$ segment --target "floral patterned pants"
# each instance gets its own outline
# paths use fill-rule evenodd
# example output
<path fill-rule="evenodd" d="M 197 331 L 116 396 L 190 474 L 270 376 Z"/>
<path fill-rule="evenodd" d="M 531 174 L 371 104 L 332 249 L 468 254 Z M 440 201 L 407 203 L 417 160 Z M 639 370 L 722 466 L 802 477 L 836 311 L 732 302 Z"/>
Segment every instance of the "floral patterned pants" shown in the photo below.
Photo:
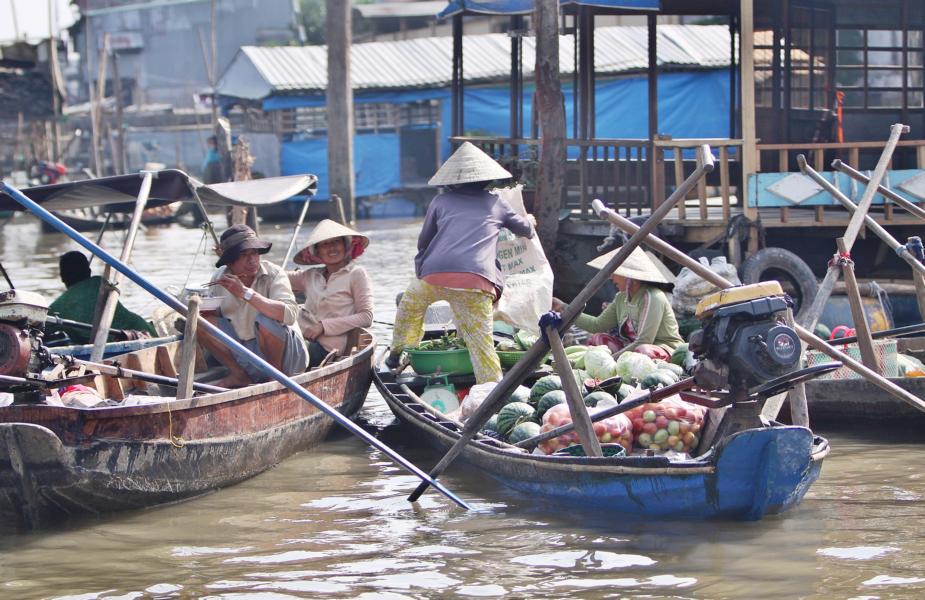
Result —
<path fill-rule="evenodd" d="M 450 305 L 459 336 L 464 340 L 469 350 L 477 383 L 501 380 L 502 371 L 492 338 L 493 316 L 493 295 L 481 290 L 454 289 L 431 285 L 421 280 L 414 280 L 405 291 L 398 308 L 395 321 L 392 346 L 393 354 L 418 344 L 423 337 L 425 312 L 432 303 L 445 299 Z"/>

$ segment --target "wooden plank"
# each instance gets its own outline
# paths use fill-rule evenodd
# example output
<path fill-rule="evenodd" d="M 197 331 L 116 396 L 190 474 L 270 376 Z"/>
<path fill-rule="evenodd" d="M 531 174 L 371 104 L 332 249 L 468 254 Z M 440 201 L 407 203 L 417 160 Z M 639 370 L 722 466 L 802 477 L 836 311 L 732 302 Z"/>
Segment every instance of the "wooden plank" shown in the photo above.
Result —
<path fill-rule="evenodd" d="M 856 168 L 859 164 L 859 148 L 854 147 L 849 150 L 849 162 L 852 167 Z"/>
<path fill-rule="evenodd" d="M 171 356 L 167 348 L 163 346 L 157 347 L 156 358 L 158 370 L 158 374 L 176 378 L 177 372 Z"/>
<path fill-rule="evenodd" d="M 741 155 L 743 187 L 747 187 L 748 176 L 758 171 L 757 164 L 758 158 L 755 113 L 754 31 L 754 0 L 739 0 L 739 22 L 740 66 L 739 70 L 740 76 L 739 92 L 740 96 L 740 115 L 743 146 Z M 748 219 L 754 221 L 757 215 L 757 207 L 752 207 L 745 200 L 748 196 L 748 189 L 740 192 L 744 213 Z"/>
<path fill-rule="evenodd" d="M 179 361 L 179 367 L 177 395 L 178 399 L 191 397 L 193 392 L 192 385 L 196 367 L 198 318 L 200 310 L 201 299 L 198 294 L 193 294 L 190 298 L 188 304 L 188 314 L 185 326 Z"/>

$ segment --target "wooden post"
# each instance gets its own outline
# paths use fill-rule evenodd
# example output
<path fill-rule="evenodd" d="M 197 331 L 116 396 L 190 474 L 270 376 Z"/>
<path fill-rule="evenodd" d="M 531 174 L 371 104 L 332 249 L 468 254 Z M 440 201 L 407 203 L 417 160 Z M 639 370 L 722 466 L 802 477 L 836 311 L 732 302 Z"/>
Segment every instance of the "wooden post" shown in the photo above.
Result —
<path fill-rule="evenodd" d="M 925 277 L 916 271 L 913 271 L 913 280 L 915 287 L 917 305 L 920 313 L 920 319 L 925 320 Z"/>
<path fill-rule="evenodd" d="M 116 174 L 122 174 L 126 173 L 126 159 L 124 137 L 125 131 L 122 98 L 122 91 L 119 67 L 119 54 L 114 51 L 112 57 L 112 65 L 113 93 L 115 101 L 115 125 L 116 131 L 113 161 Z"/>
<path fill-rule="evenodd" d="M 252 179 L 251 168 L 254 162 L 254 157 L 250 154 L 247 140 L 243 136 L 239 136 L 231 151 L 232 165 L 233 165 L 232 178 L 233 181 L 248 181 Z M 256 207 L 232 207 L 233 214 L 232 223 L 237 224 L 242 223 L 247 225 L 258 234 L 258 228 L 257 211 Z"/>
<path fill-rule="evenodd" d="M 586 455 L 594 457 L 602 457 L 603 453 L 598 440 L 594 432 L 593 425 L 585 405 L 558 331 L 555 327 L 549 326 L 546 331 L 556 366 L 565 394 L 571 417 Z"/>
<path fill-rule="evenodd" d="M 757 144 L 755 120 L 754 40 L 753 20 L 754 16 L 754 0 L 740 0 L 740 20 L 739 24 L 740 36 L 740 83 L 741 105 L 741 127 L 743 143 L 741 150 L 742 174 L 742 188 L 738 193 L 746 217 L 754 222 L 758 214 L 757 208 L 750 205 L 747 186 L 748 176 L 757 172 Z M 757 239 L 754 249 L 757 250 Z"/>
<path fill-rule="evenodd" d="M 851 312 L 857 334 L 858 342 L 863 364 L 870 369 L 882 373 L 877 362 L 870 330 L 863 307 L 857 282 L 854 274 L 853 263 L 849 258 L 844 258 L 848 253 L 844 238 L 837 238 L 836 243 L 838 251 L 842 258 L 839 260 L 842 270 Z"/>
<path fill-rule="evenodd" d="M 328 85 L 326 93 L 326 105 L 328 125 L 328 172 L 330 193 L 339 195 L 346 203 L 347 218 L 351 224 L 355 218 L 355 194 L 353 145 L 354 127 L 354 111 L 351 78 L 351 59 L 352 12 L 351 3 L 338 0 L 326 0 L 327 69 Z M 331 211 L 336 210 L 332 202 Z M 332 211 L 332 219 L 336 217 Z"/>
<path fill-rule="evenodd" d="M 560 80 L 559 63 L 558 0 L 536 0 L 534 12 L 534 25 L 536 33 L 535 68 L 536 94 L 535 111 L 538 115 L 541 133 L 541 143 L 534 213 L 537 219 L 538 233 L 547 257 L 554 257 L 559 224 L 559 211 L 561 207 L 566 164 L 565 119 Z"/>
<path fill-rule="evenodd" d="M 193 294 L 189 299 L 183 340 L 181 344 L 180 353 L 178 362 L 179 368 L 177 394 L 177 399 L 184 399 L 192 396 L 193 389 L 192 385 L 195 372 L 195 365 L 197 349 L 197 333 L 201 299 L 198 294 Z"/>

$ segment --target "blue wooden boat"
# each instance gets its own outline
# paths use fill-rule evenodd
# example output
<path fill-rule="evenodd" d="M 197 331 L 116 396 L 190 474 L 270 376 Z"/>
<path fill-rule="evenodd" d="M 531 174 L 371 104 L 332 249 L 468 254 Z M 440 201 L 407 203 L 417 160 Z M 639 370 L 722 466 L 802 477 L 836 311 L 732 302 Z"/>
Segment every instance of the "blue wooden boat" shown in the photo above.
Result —
<path fill-rule="evenodd" d="M 782 513 L 799 503 L 820 473 L 822 463 L 830 448 L 827 440 L 802 427 L 760 421 L 761 401 L 737 403 L 725 409 L 710 409 L 706 429 L 713 428 L 715 435 L 704 439 L 696 456 L 686 460 L 675 460 L 662 456 L 629 455 L 598 458 L 535 454 L 480 433 L 464 449 L 459 457 L 498 481 L 533 498 L 542 498 L 576 507 L 607 510 L 622 514 L 666 518 L 757 520 L 772 514 Z M 396 378 L 391 372 L 381 366 L 372 379 L 395 416 L 411 431 L 406 438 L 424 441 L 442 454 L 459 439 L 460 424 L 425 407 L 417 397 L 423 378 L 410 376 Z M 403 392 L 402 385 L 418 390 L 410 394 Z"/>

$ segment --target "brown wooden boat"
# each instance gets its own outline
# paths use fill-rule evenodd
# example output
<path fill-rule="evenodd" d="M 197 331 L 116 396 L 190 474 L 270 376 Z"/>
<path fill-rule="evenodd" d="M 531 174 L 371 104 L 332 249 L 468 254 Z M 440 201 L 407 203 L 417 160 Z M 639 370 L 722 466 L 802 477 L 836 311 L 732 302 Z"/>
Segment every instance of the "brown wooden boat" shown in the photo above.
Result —
<path fill-rule="evenodd" d="M 312 447 L 326 436 L 334 421 L 281 385 L 273 382 L 180 400 L 150 398 L 151 404 L 83 409 L 17 401 L 0 409 L 0 527 L 37 528 L 69 515 L 94 514 L 159 505 L 198 496 L 257 475 L 295 453 Z M 347 417 L 355 415 L 363 404 L 371 382 L 375 340 L 369 332 L 359 332 L 355 352 L 335 362 L 292 378 Z M 123 355 L 120 364 L 126 368 L 176 377 L 177 343 Z M 98 375 L 84 385 L 93 386 L 107 397 L 123 403 L 133 395 L 160 395 L 159 386 L 121 377 Z"/>

